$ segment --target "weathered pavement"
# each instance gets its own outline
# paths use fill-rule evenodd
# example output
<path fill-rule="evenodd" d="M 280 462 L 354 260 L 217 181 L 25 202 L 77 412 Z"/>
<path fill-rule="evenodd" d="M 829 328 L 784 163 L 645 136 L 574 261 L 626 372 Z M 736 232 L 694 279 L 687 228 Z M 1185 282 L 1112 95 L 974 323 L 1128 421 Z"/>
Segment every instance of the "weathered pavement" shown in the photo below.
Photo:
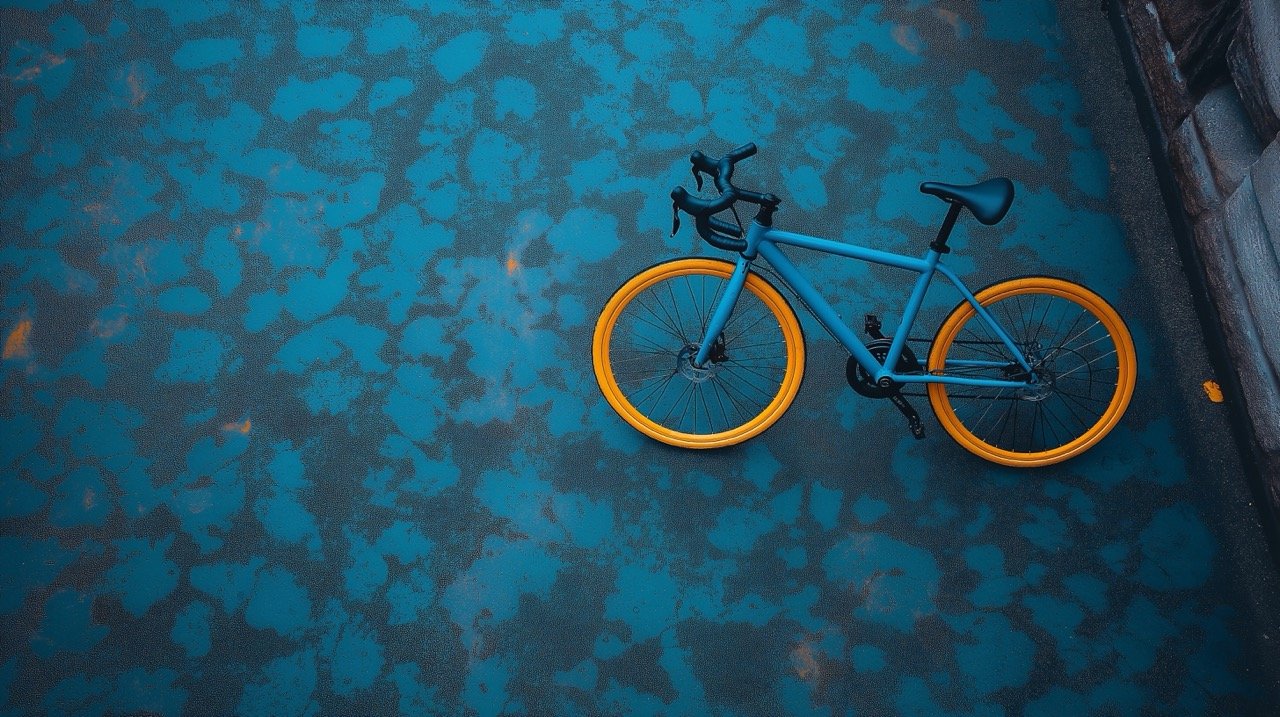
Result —
<path fill-rule="evenodd" d="M 3 371 L 0 524 L 0 709 L 10 712 L 632 714 L 1265 714 L 1277 701 L 1277 587 L 1224 418 L 1199 387 L 1212 376 L 1110 34 L 1096 3 L 989 2 L 861 7 L 625 4 L 599 9 L 514 11 L 488 5 L 272 2 L 259 11 L 141 1 L 115 4 L 31 2 L 2 11 L 7 80 L 0 109 Z M 670 239 L 670 187 L 685 180 L 691 148 L 717 153 L 750 139 L 761 146 L 736 179 L 785 198 L 778 224 L 898 250 L 923 250 L 942 211 L 916 184 L 1009 175 L 1019 191 L 1011 216 L 993 229 L 963 222 L 949 259 L 974 287 L 1016 273 L 1052 273 L 1085 282 L 1116 303 L 1139 341 L 1141 381 L 1124 424 L 1086 456 L 1049 470 L 1015 473 L 973 460 L 930 423 L 926 441 L 912 441 L 892 407 L 858 398 L 843 382 L 844 356 L 812 321 L 808 378 L 788 416 L 747 446 L 711 453 L 679 452 L 641 439 L 607 409 L 592 380 L 588 344 L 595 313 L 619 282 L 654 261 L 700 251 L 689 228 Z M 894 272 L 805 259 L 851 321 L 874 311 L 890 330 L 907 287 Z M 940 291 L 926 306 L 935 318 L 955 301 Z"/>

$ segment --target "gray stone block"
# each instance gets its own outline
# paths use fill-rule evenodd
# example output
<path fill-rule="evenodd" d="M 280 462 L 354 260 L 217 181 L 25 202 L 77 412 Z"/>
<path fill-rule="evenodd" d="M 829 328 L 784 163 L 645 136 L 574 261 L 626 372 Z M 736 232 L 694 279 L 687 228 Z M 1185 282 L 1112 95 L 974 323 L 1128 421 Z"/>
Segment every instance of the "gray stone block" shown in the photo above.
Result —
<path fill-rule="evenodd" d="M 1193 219 L 1221 203 L 1200 137 L 1195 127 L 1194 119 L 1189 117 L 1176 127 L 1168 137 L 1167 153 L 1186 213 Z"/>
<path fill-rule="evenodd" d="M 1243 319 L 1250 324 L 1258 339 L 1259 353 L 1256 357 L 1261 384 L 1258 389 L 1280 397 L 1280 260 L 1277 256 L 1250 177 L 1246 177 L 1234 194 L 1223 205 L 1223 219 L 1227 239 L 1235 256 L 1237 270 L 1240 274 L 1246 315 Z M 1276 433 L 1275 447 L 1280 451 L 1280 408 L 1267 419 Z"/>
<path fill-rule="evenodd" d="M 1194 18 L 1194 24 L 1190 35 L 1181 41 L 1174 39 L 1170 32 L 1171 44 L 1175 51 L 1176 62 L 1192 98 L 1199 97 L 1210 88 L 1224 79 L 1228 73 L 1227 51 L 1237 32 L 1241 15 L 1240 0 L 1214 0 L 1201 9 L 1201 13 Z M 1162 14 L 1161 18 L 1167 30 L 1170 17 Z"/>
<path fill-rule="evenodd" d="M 1207 94 L 1195 107 L 1193 114 L 1197 131 L 1200 136 L 1208 164 L 1219 196 L 1228 196 L 1235 191 L 1261 153 L 1262 147 L 1252 130 L 1251 125 L 1233 85 L 1219 85 Z"/>
<path fill-rule="evenodd" d="M 1167 135 L 1191 112 L 1192 104 L 1185 82 L 1175 64 L 1173 51 L 1167 39 L 1154 6 L 1143 0 L 1122 0 L 1129 20 L 1138 56 L 1163 130 Z"/>
<path fill-rule="evenodd" d="M 1265 357 L 1256 319 L 1251 312 L 1239 260 L 1223 219 L 1218 212 L 1206 212 L 1194 226 L 1194 239 L 1204 267 L 1211 301 L 1217 311 L 1230 359 L 1241 386 L 1247 416 L 1253 428 L 1260 449 L 1267 457 L 1280 455 L 1280 394 L 1275 375 Z"/>
<path fill-rule="evenodd" d="M 1151 4 L 1155 7 L 1168 40 L 1174 48 L 1182 47 L 1203 23 L 1205 18 L 1212 13 L 1216 6 L 1222 4 L 1222 0 L 1151 0 Z"/>
<path fill-rule="evenodd" d="M 1280 0 L 1246 0 L 1242 19 L 1235 38 L 1228 51 L 1228 61 L 1233 81 L 1256 133 L 1266 143 L 1280 135 Z"/>
<path fill-rule="evenodd" d="M 1244 314 L 1241 288 L 1238 274 L 1235 270 L 1235 257 L 1227 241 L 1225 228 L 1219 211 L 1210 211 L 1200 216 L 1193 225 L 1193 239 L 1205 271 L 1206 286 L 1213 304 L 1219 314 L 1220 321 L 1225 331 L 1230 332 L 1230 327 L 1237 323 L 1234 319 Z"/>
<path fill-rule="evenodd" d="M 1280 137 L 1270 143 L 1250 170 L 1250 176 L 1264 222 L 1270 237 L 1272 249 L 1280 257 Z"/>
<path fill-rule="evenodd" d="M 1224 225 L 1219 211 L 1203 213 L 1193 225 L 1193 239 L 1205 270 L 1206 285 L 1212 300 L 1220 315 L 1225 328 L 1233 322 L 1227 321 L 1227 317 L 1243 315 L 1243 308 L 1240 304 L 1242 295 L 1239 278 L 1235 269 L 1235 257 L 1228 244 Z"/>

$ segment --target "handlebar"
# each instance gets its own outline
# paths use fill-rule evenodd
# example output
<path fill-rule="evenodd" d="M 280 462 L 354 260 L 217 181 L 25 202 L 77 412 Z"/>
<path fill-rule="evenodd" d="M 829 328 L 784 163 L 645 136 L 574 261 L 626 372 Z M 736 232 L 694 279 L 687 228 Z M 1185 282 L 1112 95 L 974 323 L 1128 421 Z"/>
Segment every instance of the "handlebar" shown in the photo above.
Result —
<path fill-rule="evenodd" d="M 679 226 L 679 209 L 695 218 L 695 228 L 700 236 L 715 247 L 726 250 L 741 252 L 747 248 L 741 228 L 716 218 L 713 215 L 731 208 L 736 201 L 742 200 L 772 209 L 781 202 L 776 196 L 737 188 L 731 183 L 735 163 L 755 155 L 758 149 L 754 143 L 747 143 L 716 159 L 696 150 L 689 156 L 698 190 L 702 189 L 702 174 L 710 175 L 721 194 L 712 200 L 691 196 L 684 187 L 678 186 L 670 193 L 673 200 L 673 236 Z"/>

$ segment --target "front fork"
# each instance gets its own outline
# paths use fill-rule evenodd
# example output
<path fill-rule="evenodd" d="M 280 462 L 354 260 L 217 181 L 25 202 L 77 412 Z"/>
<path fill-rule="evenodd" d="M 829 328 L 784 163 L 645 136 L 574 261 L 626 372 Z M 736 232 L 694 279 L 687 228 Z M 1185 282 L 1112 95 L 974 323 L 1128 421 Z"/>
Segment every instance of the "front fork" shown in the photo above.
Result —
<path fill-rule="evenodd" d="M 695 368 L 703 368 L 709 360 L 723 360 L 724 350 L 724 343 L 721 335 L 731 316 L 737 301 L 743 289 L 750 269 L 751 261 L 740 256 L 734 271 L 731 275 L 722 297 L 709 322 L 693 362 Z"/>

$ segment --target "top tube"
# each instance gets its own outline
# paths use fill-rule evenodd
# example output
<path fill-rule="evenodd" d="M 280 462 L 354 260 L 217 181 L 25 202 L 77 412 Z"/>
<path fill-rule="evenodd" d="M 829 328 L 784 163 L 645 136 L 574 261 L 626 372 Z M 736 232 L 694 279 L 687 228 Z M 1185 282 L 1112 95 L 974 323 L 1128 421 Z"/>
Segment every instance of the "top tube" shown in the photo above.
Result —
<path fill-rule="evenodd" d="M 758 225 L 754 225 L 748 232 L 748 248 L 753 248 L 761 242 L 768 242 L 789 245 L 820 252 L 842 256 L 913 271 L 920 273 L 931 271 L 937 260 L 930 261 L 930 254 L 937 254 L 932 250 L 927 251 L 924 258 L 894 253 L 853 244 L 775 229 L 760 227 L 764 233 L 754 231 Z"/>

